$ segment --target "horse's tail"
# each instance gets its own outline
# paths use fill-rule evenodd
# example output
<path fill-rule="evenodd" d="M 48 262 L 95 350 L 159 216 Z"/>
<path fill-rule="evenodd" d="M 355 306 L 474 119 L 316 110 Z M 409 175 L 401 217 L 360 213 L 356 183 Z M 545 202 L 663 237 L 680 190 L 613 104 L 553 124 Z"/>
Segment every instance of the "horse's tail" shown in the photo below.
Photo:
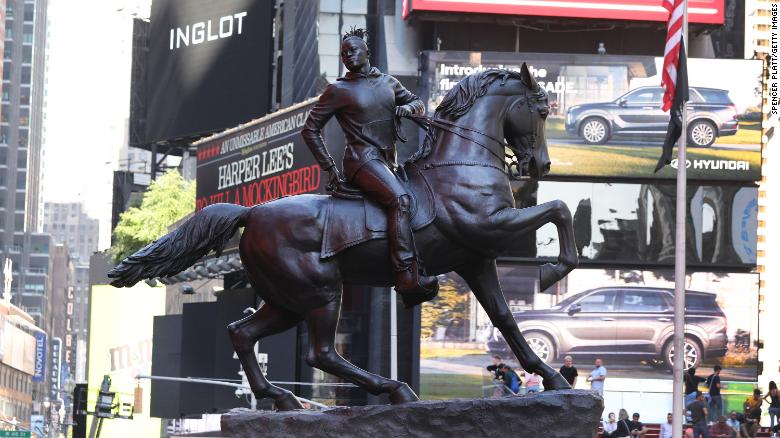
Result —
<path fill-rule="evenodd" d="M 251 208 L 232 204 L 222 203 L 208 206 L 195 214 L 175 230 L 129 256 L 108 273 L 108 277 L 114 279 L 111 284 L 116 287 L 132 286 L 142 279 L 172 276 L 184 270 L 213 250 L 219 255 L 224 246 L 240 227 L 244 225 Z"/>

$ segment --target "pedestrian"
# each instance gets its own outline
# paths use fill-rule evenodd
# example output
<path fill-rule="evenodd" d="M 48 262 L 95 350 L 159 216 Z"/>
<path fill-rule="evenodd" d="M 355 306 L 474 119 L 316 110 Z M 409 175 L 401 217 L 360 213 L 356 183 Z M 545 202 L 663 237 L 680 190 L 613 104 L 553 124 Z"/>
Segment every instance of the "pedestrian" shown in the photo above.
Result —
<path fill-rule="evenodd" d="M 761 413 L 761 405 L 763 401 L 760 389 L 755 388 L 752 396 L 748 397 L 743 404 L 745 411 L 745 419 L 742 423 L 740 429 L 742 438 L 755 438 L 759 428 L 759 424 Z"/>
<path fill-rule="evenodd" d="M 617 424 L 614 412 L 610 412 L 608 415 L 608 419 L 606 422 L 602 422 L 602 438 L 612 438 L 616 437 Z"/>
<path fill-rule="evenodd" d="M 498 355 L 494 355 L 492 359 L 493 359 L 493 364 L 486 367 L 489 372 L 493 373 L 493 380 L 501 380 L 502 374 L 500 369 L 503 365 L 502 358 Z"/>
<path fill-rule="evenodd" d="M 735 411 L 731 411 L 729 418 L 726 420 L 726 424 L 733 430 L 736 437 L 739 438 L 740 434 L 740 424 L 738 413 Z"/>
<path fill-rule="evenodd" d="M 720 417 L 722 416 L 722 399 L 720 389 L 721 391 L 721 380 L 719 375 L 722 369 L 720 365 L 715 365 L 713 374 L 707 377 L 706 383 L 708 387 L 709 399 L 709 422 L 715 422 Z"/>
<path fill-rule="evenodd" d="M 717 420 L 715 424 L 711 426 L 709 430 L 710 438 L 733 438 L 736 436 L 733 430 L 728 426 L 726 421 L 726 417 L 721 415 Z"/>
<path fill-rule="evenodd" d="M 591 383 L 591 389 L 596 391 L 603 396 L 604 388 L 604 382 L 606 378 L 607 372 L 606 368 L 602 366 L 602 360 L 599 358 L 595 358 L 595 366 L 589 377 L 588 376 L 587 381 Z"/>
<path fill-rule="evenodd" d="M 695 400 L 698 389 L 699 383 L 706 381 L 706 379 L 695 375 L 696 371 L 696 367 L 692 367 L 688 369 L 687 374 L 684 374 L 685 396 L 685 406 L 687 406 Z"/>
<path fill-rule="evenodd" d="M 671 412 L 667 414 L 667 419 L 666 423 L 661 424 L 659 438 L 673 438 L 673 428 L 672 424 L 673 420 L 673 416 Z"/>
<path fill-rule="evenodd" d="M 768 411 L 770 418 L 770 430 L 774 430 L 776 422 L 780 425 L 780 392 L 777 387 L 776 383 L 773 381 L 769 381 L 769 390 L 767 395 L 762 399 L 766 401 L 768 397 L 770 404 Z"/>
<path fill-rule="evenodd" d="M 639 421 L 640 414 L 635 412 L 632 416 L 632 421 L 629 422 L 629 426 L 632 438 L 644 438 L 647 431 L 644 427 L 643 423 Z"/>
<path fill-rule="evenodd" d="M 507 364 L 502 364 L 500 370 L 502 374 L 502 380 L 504 385 L 511 390 L 513 394 L 517 394 L 519 390 L 521 382 L 519 377 Z"/>
<path fill-rule="evenodd" d="M 573 366 L 573 360 L 571 356 L 568 355 L 564 357 L 564 362 L 562 366 L 559 371 L 561 375 L 565 378 L 572 388 L 575 388 L 578 374 L 577 368 Z"/>
<path fill-rule="evenodd" d="M 530 375 L 526 374 L 526 386 L 528 394 L 542 391 L 542 377 L 535 373 L 537 372 L 532 372 Z"/>
<path fill-rule="evenodd" d="M 695 401 L 685 407 L 691 412 L 691 416 L 693 425 L 693 438 L 709 438 L 707 424 L 708 410 L 704 401 L 704 394 L 700 391 L 696 391 Z"/>
<path fill-rule="evenodd" d="M 628 418 L 628 413 L 625 409 L 621 408 L 619 411 L 618 417 L 617 428 L 613 436 L 617 438 L 631 438 L 631 431 Z"/>

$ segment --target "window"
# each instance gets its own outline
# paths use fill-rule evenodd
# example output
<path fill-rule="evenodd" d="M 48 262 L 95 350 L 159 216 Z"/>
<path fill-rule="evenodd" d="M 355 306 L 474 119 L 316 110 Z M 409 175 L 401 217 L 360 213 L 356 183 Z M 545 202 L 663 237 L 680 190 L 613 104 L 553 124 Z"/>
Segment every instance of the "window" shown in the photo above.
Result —
<path fill-rule="evenodd" d="M 2 107 L 0 107 L 0 121 L 8 123 L 8 117 L 10 110 L 10 106 L 8 105 L 2 105 Z"/>
<path fill-rule="evenodd" d="M 710 311 L 717 310 L 719 307 L 716 301 L 716 296 L 713 294 L 692 294 L 688 293 L 690 294 L 686 294 L 686 310 L 706 310 Z"/>
<path fill-rule="evenodd" d="M 20 87 L 20 105 L 29 105 L 30 103 L 30 88 L 28 87 Z"/>
<path fill-rule="evenodd" d="M 34 20 L 35 14 L 34 9 L 35 5 L 30 3 L 26 3 L 24 9 L 24 21 L 29 22 L 35 21 Z"/>
<path fill-rule="evenodd" d="M 15 205 L 15 209 L 18 211 L 24 211 L 25 207 L 26 199 L 26 194 L 24 193 L 16 193 Z"/>
<path fill-rule="evenodd" d="M 631 93 L 625 97 L 626 102 L 630 104 L 640 104 L 647 103 L 660 102 L 660 92 L 656 89 L 643 89 Z"/>
<path fill-rule="evenodd" d="M 30 45 L 24 45 L 22 48 L 22 62 L 25 63 L 31 63 L 32 61 L 32 46 Z M 28 82 L 21 82 L 24 83 L 30 83 Z"/>
<path fill-rule="evenodd" d="M 19 189 L 25 189 L 26 187 L 26 179 L 27 177 L 26 172 L 17 172 L 16 184 L 16 188 Z"/>
<path fill-rule="evenodd" d="M 27 163 L 27 155 L 26 151 L 19 150 L 17 156 L 17 168 L 24 169 L 26 169 Z"/>
<path fill-rule="evenodd" d="M 5 39 L 8 40 L 12 40 L 13 38 L 13 28 L 11 27 L 6 27 L 5 32 Z M 9 23 L 7 22 L 6 22 L 7 24 Z"/>
<path fill-rule="evenodd" d="M 30 83 L 31 81 L 31 66 L 23 66 L 22 68 L 21 79 L 22 83 Z"/>
<path fill-rule="evenodd" d="M 672 311 L 666 300 L 663 292 L 625 290 L 621 310 L 624 312 L 657 312 Z"/>
<path fill-rule="evenodd" d="M 28 132 L 27 128 L 23 127 L 19 130 L 18 148 L 27 148 L 28 144 Z"/>
<path fill-rule="evenodd" d="M 5 187 L 7 184 L 6 177 L 7 179 L 6 170 L 7 169 L 0 169 L 0 186 Z"/>
<path fill-rule="evenodd" d="M 13 42 L 7 41 L 5 42 L 4 51 L 4 58 L 8 59 L 12 59 L 13 49 Z"/>
<path fill-rule="evenodd" d="M 7 89 L 3 89 L 2 94 L 2 102 L 8 102 L 10 99 L 10 94 L 8 90 Z"/>
<path fill-rule="evenodd" d="M 19 122 L 20 126 L 29 126 L 29 109 L 27 108 L 20 108 L 19 113 Z"/>
<path fill-rule="evenodd" d="M 13 12 L 13 6 L 12 4 L 8 4 L 6 8 L 6 16 L 8 19 L 12 19 L 14 15 Z M 8 22 L 6 22 L 6 26 L 8 27 Z"/>
<path fill-rule="evenodd" d="M 579 302 L 582 312 L 611 312 L 615 311 L 616 291 L 605 291 L 603 292 L 598 292 L 590 295 Z"/>
<path fill-rule="evenodd" d="M 23 43 L 28 44 L 32 44 L 33 42 L 33 35 L 31 31 L 28 33 L 26 29 L 23 35 Z"/>
<path fill-rule="evenodd" d="M 8 150 L 7 147 L 0 147 L 0 165 L 6 165 L 7 163 L 7 154 Z"/>

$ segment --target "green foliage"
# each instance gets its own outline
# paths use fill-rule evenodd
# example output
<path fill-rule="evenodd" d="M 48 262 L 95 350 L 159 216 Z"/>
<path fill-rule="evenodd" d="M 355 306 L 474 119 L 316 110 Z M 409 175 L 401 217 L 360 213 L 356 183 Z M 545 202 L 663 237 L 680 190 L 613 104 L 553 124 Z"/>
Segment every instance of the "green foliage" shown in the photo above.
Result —
<path fill-rule="evenodd" d="M 421 309 L 421 335 L 422 339 L 429 339 L 435 334 L 437 327 L 448 327 L 466 324 L 468 317 L 468 305 L 469 291 L 462 291 L 458 290 L 456 282 L 446 277 L 440 280 L 439 293 L 436 299 L 423 305 Z"/>
<path fill-rule="evenodd" d="M 114 262 L 119 262 L 141 248 L 166 234 L 169 226 L 195 210 L 195 183 L 186 181 L 177 171 L 173 169 L 152 182 L 143 196 L 140 207 L 133 207 L 121 214 L 120 219 L 114 233 L 114 243 L 109 252 Z"/>

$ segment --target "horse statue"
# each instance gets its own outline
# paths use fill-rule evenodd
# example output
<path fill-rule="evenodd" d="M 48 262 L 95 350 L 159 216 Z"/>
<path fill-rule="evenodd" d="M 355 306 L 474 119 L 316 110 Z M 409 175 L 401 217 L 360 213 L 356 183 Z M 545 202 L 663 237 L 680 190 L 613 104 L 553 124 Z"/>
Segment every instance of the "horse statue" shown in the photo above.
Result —
<path fill-rule="evenodd" d="M 523 162 L 514 161 L 515 168 L 523 168 L 531 178 L 543 178 L 550 168 L 544 128 L 549 109 L 547 95 L 524 64 L 519 72 L 495 69 L 474 73 L 461 81 L 445 97 L 432 118 L 424 117 L 429 132 L 418 150 L 398 171 L 414 198 L 414 237 L 429 276 L 455 271 L 466 282 L 525 370 L 541 375 L 546 390 L 571 388 L 559 373 L 539 359 L 521 334 L 503 295 L 498 279 L 495 258 L 514 241 L 550 222 L 556 225 L 561 249 L 556 263 L 540 266 L 540 290 L 545 290 L 573 270 L 578 263 L 570 211 L 561 200 L 516 210 L 509 179 L 517 174 L 507 162 L 508 150 Z M 254 345 L 263 338 L 282 332 L 305 320 L 310 338 L 306 363 L 353 383 L 375 396 L 386 392 L 393 405 L 420 400 L 407 384 L 367 372 L 344 359 L 333 346 L 340 313 L 343 283 L 390 287 L 395 279 L 388 256 L 385 213 L 361 199 L 344 199 L 334 196 L 306 194 L 288 197 L 249 207 L 231 204 L 214 204 L 199 211 L 174 231 L 134 253 L 108 273 L 115 287 L 131 286 L 145 278 L 168 277 L 182 271 L 213 250 L 218 254 L 240 227 L 244 228 L 240 241 L 240 256 L 256 294 L 265 302 L 255 313 L 228 326 L 229 335 L 255 397 L 273 399 L 276 410 L 301 409 L 301 404 L 291 392 L 268 383 L 254 357 Z"/>

